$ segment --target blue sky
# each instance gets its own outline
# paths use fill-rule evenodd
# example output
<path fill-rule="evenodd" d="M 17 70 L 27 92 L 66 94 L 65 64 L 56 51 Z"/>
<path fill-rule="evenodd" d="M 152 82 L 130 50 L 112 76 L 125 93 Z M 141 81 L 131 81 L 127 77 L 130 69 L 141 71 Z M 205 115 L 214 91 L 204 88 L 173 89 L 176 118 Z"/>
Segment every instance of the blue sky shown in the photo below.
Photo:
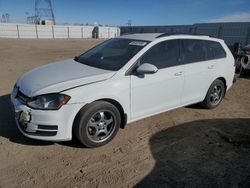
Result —
<path fill-rule="evenodd" d="M 92 23 L 96 22 L 101 24 L 118 25 L 125 25 L 129 19 L 132 20 L 132 25 L 174 25 L 189 24 L 207 22 L 239 21 L 250 21 L 250 0 L 52 0 L 52 5 L 57 23 L 61 24 L 65 23 L 76 24 L 74 23 L 81 24 Z M 26 19 L 25 12 L 29 12 L 34 15 L 34 4 L 35 0 L 0 0 L 0 14 L 9 12 L 11 21 L 14 22 L 25 23 Z"/>

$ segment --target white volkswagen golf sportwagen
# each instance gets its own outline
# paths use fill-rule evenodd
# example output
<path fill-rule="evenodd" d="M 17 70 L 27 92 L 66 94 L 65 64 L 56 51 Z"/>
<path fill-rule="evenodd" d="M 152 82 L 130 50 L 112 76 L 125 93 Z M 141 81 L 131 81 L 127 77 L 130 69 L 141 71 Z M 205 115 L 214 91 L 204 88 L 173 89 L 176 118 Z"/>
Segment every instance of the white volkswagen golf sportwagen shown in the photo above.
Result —
<path fill-rule="evenodd" d="M 155 33 L 149 34 L 138 34 L 126 35 L 106 41 L 77 57 L 36 68 L 23 75 L 17 82 L 14 87 L 11 98 L 15 111 L 16 122 L 19 129 L 25 136 L 36 139 L 51 141 L 60 141 L 71 140 L 74 134 L 81 143 L 88 147 L 96 147 L 108 143 L 116 134 L 119 128 L 128 123 L 176 108 L 200 102 L 206 108 L 211 109 L 219 105 L 227 90 L 232 86 L 234 77 L 234 58 L 223 40 L 205 36 L 183 35 L 171 35 Z"/>

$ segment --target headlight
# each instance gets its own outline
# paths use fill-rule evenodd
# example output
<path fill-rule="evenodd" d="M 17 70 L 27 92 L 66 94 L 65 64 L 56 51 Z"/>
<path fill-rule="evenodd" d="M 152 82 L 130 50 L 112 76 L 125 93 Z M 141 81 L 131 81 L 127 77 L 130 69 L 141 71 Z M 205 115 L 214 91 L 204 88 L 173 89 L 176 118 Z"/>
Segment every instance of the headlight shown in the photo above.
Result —
<path fill-rule="evenodd" d="M 27 104 L 30 107 L 35 109 L 46 110 L 57 110 L 59 109 L 69 101 L 70 97 L 66 95 L 60 94 L 45 94 L 47 95 L 43 95 L 35 97 L 28 101 Z"/>

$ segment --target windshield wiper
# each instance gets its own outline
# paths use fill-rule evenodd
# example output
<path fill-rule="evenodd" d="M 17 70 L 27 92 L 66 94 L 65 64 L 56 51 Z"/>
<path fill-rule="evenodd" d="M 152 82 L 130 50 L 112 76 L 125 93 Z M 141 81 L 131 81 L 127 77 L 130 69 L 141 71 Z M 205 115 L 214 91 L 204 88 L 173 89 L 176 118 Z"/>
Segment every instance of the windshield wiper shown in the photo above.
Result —
<path fill-rule="evenodd" d="M 78 56 L 75 56 L 74 59 L 74 61 L 79 62 L 79 60 Z"/>
<path fill-rule="evenodd" d="M 77 56 L 74 57 L 74 61 L 75 61 L 82 64 L 89 65 L 89 62 L 85 61 L 81 62 L 83 61 L 79 61 L 79 57 Z"/>

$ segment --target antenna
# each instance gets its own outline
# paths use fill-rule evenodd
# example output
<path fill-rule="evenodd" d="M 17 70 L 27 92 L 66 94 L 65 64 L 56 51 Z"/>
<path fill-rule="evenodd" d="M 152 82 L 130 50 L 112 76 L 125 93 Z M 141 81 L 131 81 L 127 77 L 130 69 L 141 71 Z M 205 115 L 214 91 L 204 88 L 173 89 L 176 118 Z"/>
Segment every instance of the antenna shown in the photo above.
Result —
<path fill-rule="evenodd" d="M 41 24 L 45 25 L 47 20 L 48 21 L 52 23 L 50 24 L 56 24 L 54 14 L 53 12 L 51 0 L 35 0 L 35 23 L 37 24 Z"/>

